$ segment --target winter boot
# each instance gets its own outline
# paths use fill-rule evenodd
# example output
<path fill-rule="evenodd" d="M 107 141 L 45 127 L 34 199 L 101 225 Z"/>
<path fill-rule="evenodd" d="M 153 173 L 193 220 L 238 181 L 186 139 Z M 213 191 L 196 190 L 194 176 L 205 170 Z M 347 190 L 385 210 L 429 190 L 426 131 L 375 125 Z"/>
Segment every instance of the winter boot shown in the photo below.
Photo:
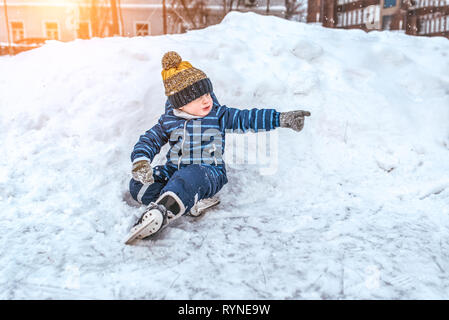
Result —
<path fill-rule="evenodd" d="M 147 209 L 132 228 L 126 239 L 125 244 L 131 244 L 138 239 L 145 239 L 158 233 L 163 229 L 171 222 L 181 216 L 185 212 L 185 208 L 182 202 L 177 195 L 171 192 L 167 192 L 162 195 L 159 198 L 155 203 L 153 202 L 148 205 Z"/>
<path fill-rule="evenodd" d="M 125 244 L 132 244 L 136 240 L 145 238 L 151 235 L 155 234 L 161 229 L 163 225 L 167 223 L 167 211 L 165 207 L 161 205 L 151 202 L 148 206 L 146 211 L 142 215 L 138 221 L 134 224 L 129 233 L 125 242 Z"/>

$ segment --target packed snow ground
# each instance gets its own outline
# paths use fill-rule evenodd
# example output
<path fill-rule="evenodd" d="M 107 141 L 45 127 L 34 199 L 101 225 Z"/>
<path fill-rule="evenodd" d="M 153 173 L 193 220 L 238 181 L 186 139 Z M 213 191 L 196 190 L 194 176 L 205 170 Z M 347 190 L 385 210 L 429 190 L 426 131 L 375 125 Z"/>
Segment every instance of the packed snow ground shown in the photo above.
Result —
<path fill-rule="evenodd" d="M 400 33 L 335 30 L 253 14 L 232 12 L 218 25 L 181 35 L 81 40 L 65 43 L 53 41 L 43 47 L 11 57 L 0 57 L 0 280 L 0 298 L 107 299 L 364 299 L 449 298 L 449 43 L 448 39 L 411 37 Z M 173 49 L 211 78 L 219 103 L 238 108 L 275 108 L 280 111 L 303 109 L 312 111 L 301 133 L 279 128 L 269 137 L 278 139 L 276 174 L 261 174 L 264 164 L 228 164 L 229 183 L 220 191 L 221 205 L 201 218 L 182 217 L 154 241 L 140 241 L 135 247 L 122 244 L 126 233 L 144 208 L 135 206 L 128 193 L 131 166 L 129 156 L 138 137 L 156 122 L 166 102 L 160 73 L 162 54 Z"/>

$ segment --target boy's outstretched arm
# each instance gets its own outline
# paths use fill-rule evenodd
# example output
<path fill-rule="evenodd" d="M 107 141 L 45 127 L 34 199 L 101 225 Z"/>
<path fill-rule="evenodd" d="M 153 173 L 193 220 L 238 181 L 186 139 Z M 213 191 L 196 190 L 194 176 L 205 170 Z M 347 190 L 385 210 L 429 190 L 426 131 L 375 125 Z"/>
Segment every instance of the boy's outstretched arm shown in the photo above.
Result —
<path fill-rule="evenodd" d="M 236 130 L 238 132 L 244 133 L 251 129 L 255 132 L 262 130 L 267 131 L 272 130 L 278 127 L 290 128 L 296 131 L 301 131 L 304 125 L 304 116 L 310 116 L 310 112 L 301 110 L 286 112 L 278 112 L 274 109 L 258 109 L 254 108 L 250 110 L 246 109 L 242 109 L 230 108 L 226 106 L 219 106 L 218 113 L 221 122 L 221 126 L 225 129 L 229 129 Z"/>
<path fill-rule="evenodd" d="M 223 105 L 218 108 L 218 115 L 220 119 L 221 128 L 235 130 L 236 133 L 244 133 L 251 129 L 252 131 L 257 132 L 263 130 L 265 131 L 272 130 L 280 126 L 280 113 L 273 109 L 258 109 L 254 108 L 249 110 L 247 109 L 243 109 L 231 108 Z"/>

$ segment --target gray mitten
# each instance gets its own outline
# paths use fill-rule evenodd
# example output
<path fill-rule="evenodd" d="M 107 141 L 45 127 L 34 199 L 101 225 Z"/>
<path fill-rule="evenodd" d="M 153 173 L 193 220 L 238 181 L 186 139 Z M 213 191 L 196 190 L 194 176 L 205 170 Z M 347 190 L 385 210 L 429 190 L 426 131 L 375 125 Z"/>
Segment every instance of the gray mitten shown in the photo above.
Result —
<path fill-rule="evenodd" d="M 149 161 L 145 160 L 141 160 L 133 164 L 132 173 L 133 179 L 139 181 L 144 184 L 150 184 L 154 182 L 153 173 L 153 171 Z"/>
<path fill-rule="evenodd" d="M 311 114 L 310 112 L 301 110 L 295 110 L 297 111 L 282 112 L 280 115 L 280 126 L 284 128 L 290 128 L 298 132 L 302 130 L 304 125 L 304 117 L 306 116 L 310 116 Z"/>

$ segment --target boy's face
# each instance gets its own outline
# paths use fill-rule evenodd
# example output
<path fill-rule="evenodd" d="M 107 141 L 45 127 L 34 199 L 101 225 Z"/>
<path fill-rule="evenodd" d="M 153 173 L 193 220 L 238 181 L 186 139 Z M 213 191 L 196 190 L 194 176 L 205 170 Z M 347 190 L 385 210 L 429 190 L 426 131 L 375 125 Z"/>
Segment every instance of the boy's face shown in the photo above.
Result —
<path fill-rule="evenodd" d="M 193 115 L 203 117 L 209 114 L 209 113 L 212 108 L 213 102 L 210 93 L 209 93 L 202 96 L 179 108 L 181 110 Z"/>

